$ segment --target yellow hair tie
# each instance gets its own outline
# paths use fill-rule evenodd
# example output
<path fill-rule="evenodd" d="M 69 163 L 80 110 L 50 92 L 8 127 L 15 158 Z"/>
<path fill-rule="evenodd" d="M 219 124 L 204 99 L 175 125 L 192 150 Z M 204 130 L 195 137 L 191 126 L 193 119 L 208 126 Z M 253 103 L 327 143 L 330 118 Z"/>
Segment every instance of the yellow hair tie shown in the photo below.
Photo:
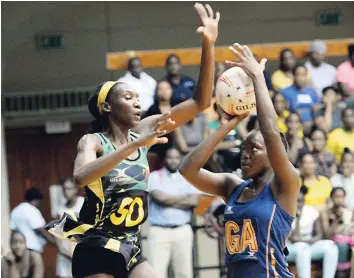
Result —
<path fill-rule="evenodd" d="M 108 94 L 108 93 L 113 86 L 119 82 L 116 81 L 107 81 L 101 88 L 98 94 L 97 105 L 98 109 L 101 114 L 102 110 L 102 103 L 105 102 L 106 98 Z"/>

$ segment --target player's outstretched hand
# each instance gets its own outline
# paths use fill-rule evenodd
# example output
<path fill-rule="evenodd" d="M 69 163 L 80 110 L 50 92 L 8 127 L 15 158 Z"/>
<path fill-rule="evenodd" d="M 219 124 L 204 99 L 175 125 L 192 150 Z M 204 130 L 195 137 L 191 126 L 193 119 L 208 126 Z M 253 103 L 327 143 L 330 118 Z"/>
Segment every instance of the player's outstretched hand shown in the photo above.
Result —
<path fill-rule="evenodd" d="M 242 115 L 237 115 L 233 116 L 228 114 L 225 112 L 219 107 L 218 106 L 217 111 L 221 117 L 220 123 L 222 124 L 220 125 L 229 125 L 233 127 L 235 127 L 242 121 L 250 115 L 250 113 L 249 112 Z"/>
<path fill-rule="evenodd" d="M 201 22 L 201 26 L 197 28 L 197 32 L 202 35 L 203 40 L 204 40 L 210 43 L 215 43 L 218 35 L 218 25 L 220 18 L 220 13 L 218 12 L 217 11 L 214 19 L 214 12 L 211 7 L 207 3 L 204 7 L 201 3 L 196 3 L 194 6 L 200 18 Z"/>
<path fill-rule="evenodd" d="M 232 66 L 236 66 L 242 68 L 248 76 L 252 78 L 253 77 L 262 74 L 265 68 L 265 65 L 267 61 L 268 60 L 264 58 L 258 63 L 254 56 L 252 52 L 247 45 L 242 46 L 238 43 L 234 43 L 233 45 L 228 48 L 241 60 L 237 62 L 231 61 L 226 61 L 226 63 Z"/>

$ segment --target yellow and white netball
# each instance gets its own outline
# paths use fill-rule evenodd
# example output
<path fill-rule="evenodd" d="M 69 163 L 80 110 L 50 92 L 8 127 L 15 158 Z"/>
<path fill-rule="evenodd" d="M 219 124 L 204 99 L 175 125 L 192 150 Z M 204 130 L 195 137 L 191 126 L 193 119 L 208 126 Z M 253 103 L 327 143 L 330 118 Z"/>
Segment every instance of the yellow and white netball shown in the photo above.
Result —
<path fill-rule="evenodd" d="M 224 72 L 217 81 L 215 91 L 217 104 L 229 115 L 242 115 L 248 112 L 252 113 L 256 111 L 256 101 L 254 89 L 252 80 L 247 75 L 244 70 L 238 67 L 233 67 Z"/>

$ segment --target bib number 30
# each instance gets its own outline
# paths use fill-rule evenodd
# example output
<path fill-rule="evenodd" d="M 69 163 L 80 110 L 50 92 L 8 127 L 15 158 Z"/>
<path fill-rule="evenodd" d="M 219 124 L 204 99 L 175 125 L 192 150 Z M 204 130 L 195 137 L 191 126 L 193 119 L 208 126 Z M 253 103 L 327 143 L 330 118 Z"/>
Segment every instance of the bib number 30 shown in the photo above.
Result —
<path fill-rule="evenodd" d="M 134 198 L 134 199 L 130 197 L 127 197 L 122 200 L 121 204 L 116 213 L 111 214 L 110 217 L 111 222 L 115 225 L 121 225 L 124 221 L 126 227 L 131 227 L 135 226 L 139 224 L 143 221 L 144 217 L 144 213 L 143 202 L 141 198 L 139 197 Z M 132 216 L 135 210 L 136 212 L 137 210 L 136 219 L 132 219 Z"/>

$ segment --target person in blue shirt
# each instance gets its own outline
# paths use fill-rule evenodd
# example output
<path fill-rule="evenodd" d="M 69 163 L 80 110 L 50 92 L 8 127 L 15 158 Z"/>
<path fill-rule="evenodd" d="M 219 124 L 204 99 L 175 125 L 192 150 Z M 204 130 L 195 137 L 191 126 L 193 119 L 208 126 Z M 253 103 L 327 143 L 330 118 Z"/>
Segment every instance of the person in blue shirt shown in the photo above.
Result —
<path fill-rule="evenodd" d="M 215 132 L 197 146 L 190 154 L 186 156 L 180 167 L 180 173 L 199 190 L 223 198 L 226 203 L 224 218 L 226 254 L 225 259 L 229 278 L 244 278 L 255 277 L 259 278 L 280 277 L 285 278 L 294 277 L 289 271 L 284 255 L 285 241 L 290 231 L 297 207 L 297 196 L 300 189 L 300 177 L 298 172 L 289 160 L 287 154 L 288 145 L 284 134 L 280 133 L 277 124 L 277 116 L 267 89 L 263 73 L 265 66 L 266 58 L 258 63 L 248 47 L 235 44 L 230 48 L 238 57 L 240 62 L 228 62 L 229 64 L 241 67 L 253 81 L 255 92 L 257 113 L 260 130 L 252 130 L 245 140 L 241 158 L 241 164 L 244 180 L 231 173 L 212 173 L 202 168 L 222 140 L 248 114 L 232 117 L 224 113 L 222 124 Z"/>
<path fill-rule="evenodd" d="M 314 89 L 308 86 L 308 72 L 307 68 L 303 65 L 296 65 L 293 70 L 294 78 L 294 84 L 288 87 L 281 90 L 280 92 L 285 98 L 289 106 L 289 111 L 299 113 L 302 119 L 304 126 L 305 133 L 309 132 L 313 124 L 313 107 L 321 102 L 320 98 Z"/>

